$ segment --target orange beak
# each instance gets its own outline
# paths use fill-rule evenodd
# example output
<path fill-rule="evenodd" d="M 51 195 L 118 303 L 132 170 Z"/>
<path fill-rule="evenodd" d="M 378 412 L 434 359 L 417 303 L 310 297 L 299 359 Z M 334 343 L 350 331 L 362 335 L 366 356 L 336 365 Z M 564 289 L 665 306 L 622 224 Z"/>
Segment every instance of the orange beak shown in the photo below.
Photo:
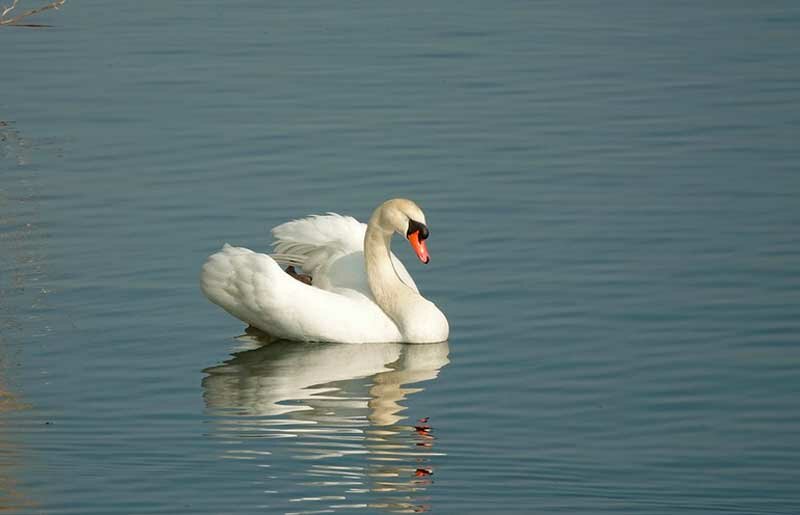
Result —
<path fill-rule="evenodd" d="M 420 260 L 421 261 L 426 264 L 430 261 L 430 256 L 429 256 L 425 241 L 419 239 L 419 231 L 415 231 L 408 236 L 408 239 L 413 249 Z"/>

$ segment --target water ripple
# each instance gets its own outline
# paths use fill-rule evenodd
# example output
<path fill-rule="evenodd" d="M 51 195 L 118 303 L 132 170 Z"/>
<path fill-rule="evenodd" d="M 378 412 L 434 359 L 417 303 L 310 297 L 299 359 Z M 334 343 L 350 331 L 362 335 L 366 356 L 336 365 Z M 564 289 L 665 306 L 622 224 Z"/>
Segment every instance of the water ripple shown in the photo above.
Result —
<path fill-rule="evenodd" d="M 400 413 L 406 409 L 401 403 L 425 388 L 410 385 L 432 380 L 448 362 L 449 344 L 419 345 L 383 344 L 374 345 L 306 344 L 287 342 L 270 342 L 263 346 L 236 354 L 233 359 L 208 369 L 203 382 L 204 396 L 209 413 L 214 414 L 215 433 L 223 447 L 221 458 L 252 462 L 269 473 L 264 479 L 272 500 L 270 506 L 291 513 L 347 512 L 355 508 L 393 512 L 417 512 L 429 509 L 426 491 L 431 486 L 436 461 L 447 454 L 435 450 L 436 438 L 430 419 L 423 418 L 410 425 L 401 423 L 408 417 Z M 286 503 L 309 505 L 307 510 L 293 510 Z M 304 495 L 291 495 L 300 486 Z M 250 343 L 265 343 L 249 337 Z"/>

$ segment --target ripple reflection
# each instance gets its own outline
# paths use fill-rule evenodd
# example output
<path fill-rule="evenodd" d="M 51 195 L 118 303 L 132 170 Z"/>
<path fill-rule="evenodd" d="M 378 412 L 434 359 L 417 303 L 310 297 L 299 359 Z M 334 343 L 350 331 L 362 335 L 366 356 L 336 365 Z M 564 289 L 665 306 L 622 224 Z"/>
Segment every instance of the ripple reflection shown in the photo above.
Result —
<path fill-rule="evenodd" d="M 263 346 L 235 354 L 232 360 L 207 369 L 203 384 L 206 406 L 215 416 L 215 433 L 227 446 L 222 458 L 246 460 L 266 472 L 261 478 L 267 486 L 263 493 L 271 496 L 268 506 L 283 509 L 284 513 L 336 512 L 363 509 L 393 512 L 421 512 L 430 510 L 427 488 L 432 484 L 437 451 L 432 419 L 424 418 L 405 424 L 403 400 L 424 389 L 416 384 L 436 378 L 441 368 L 448 364 L 448 342 L 424 345 L 382 344 L 363 345 L 304 343 L 265 340 L 248 335 L 249 343 Z"/>

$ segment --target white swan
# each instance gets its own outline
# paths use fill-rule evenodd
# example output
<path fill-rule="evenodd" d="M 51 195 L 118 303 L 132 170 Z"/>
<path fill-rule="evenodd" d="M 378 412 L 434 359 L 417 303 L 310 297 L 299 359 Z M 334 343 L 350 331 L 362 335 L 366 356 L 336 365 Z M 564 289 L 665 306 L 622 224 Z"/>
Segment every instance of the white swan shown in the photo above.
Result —
<path fill-rule="evenodd" d="M 201 275 L 201 289 L 209 299 L 237 318 L 274 336 L 292 340 L 355 343 L 404 342 L 413 343 L 432 343 L 446 340 L 449 333 L 447 318 L 435 305 L 423 297 L 403 265 L 390 250 L 390 239 L 395 231 L 407 238 L 420 260 L 425 264 L 430 260 L 425 242 L 428 232 L 423 211 L 413 202 L 406 199 L 394 199 L 385 202 L 374 211 L 367 226 L 350 217 L 331 214 L 287 222 L 273 229 L 275 253 L 271 256 L 227 244 L 204 264 Z M 299 266 L 313 278 L 311 286 L 285 272 L 278 263 Z"/>

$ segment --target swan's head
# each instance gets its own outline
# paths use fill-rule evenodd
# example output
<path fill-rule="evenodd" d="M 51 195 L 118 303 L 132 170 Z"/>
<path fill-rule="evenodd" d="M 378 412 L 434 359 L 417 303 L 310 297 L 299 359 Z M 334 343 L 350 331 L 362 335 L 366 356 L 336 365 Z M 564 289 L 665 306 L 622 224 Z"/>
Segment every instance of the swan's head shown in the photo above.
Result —
<path fill-rule="evenodd" d="M 430 260 L 425 241 L 428 237 L 429 233 L 424 214 L 417 204 L 407 199 L 393 199 L 385 202 L 377 209 L 373 216 L 385 231 L 396 232 L 407 239 L 418 257 L 426 265 Z"/>

